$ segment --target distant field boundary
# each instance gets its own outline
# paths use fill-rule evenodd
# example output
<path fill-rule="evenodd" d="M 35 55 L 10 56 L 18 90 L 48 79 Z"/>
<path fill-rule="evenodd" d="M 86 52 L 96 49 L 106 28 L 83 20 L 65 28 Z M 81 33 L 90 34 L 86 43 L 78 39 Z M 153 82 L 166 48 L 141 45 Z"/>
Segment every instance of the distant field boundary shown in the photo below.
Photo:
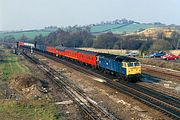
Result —
<path fill-rule="evenodd" d="M 21 31 L 7 32 L 1 32 L 0 35 L 1 40 L 2 39 L 7 36 L 12 36 L 16 38 L 17 39 L 19 39 L 24 35 L 29 38 L 32 39 L 33 39 L 37 36 L 41 34 L 42 36 L 46 36 L 50 34 L 50 32 L 48 31 L 40 30 L 42 31 L 36 30 L 31 30 L 27 31 Z"/>
<path fill-rule="evenodd" d="M 109 53 L 118 55 L 122 55 L 127 53 L 130 52 L 139 53 L 139 51 L 137 50 L 127 50 L 113 49 L 102 49 L 88 48 L 78 48 L 84 50 L 97 52 L 104 53 Z"/>
<path fill-rule="evenodd" d="M 128 24 L 122 24 L 121 26 L 121 24 L 118 26 L 112 28 L 108 28 L 108 29 L 96 32 L 90 32 L 93 34 L 104 33 L 109 31 L 110 32 L 113 28 L 114 30 L 117 29 L 130 25 L 134 23 L 130 23 Z"/>
<path fill-rule="evenodd" d="M 79 48 L 79 49 L 91 51 L 103 53 L 109 53 L 118 55 L 122 55 L 126 54 L 130 52 L 139 53 L 139 50 L 127 50 L 113 49 L 102 49 L 88 48 Z M 180 55 L 180 50 L 171 50 L 167 52 L 170 53 L 171 53 L 175 55 Z"/>

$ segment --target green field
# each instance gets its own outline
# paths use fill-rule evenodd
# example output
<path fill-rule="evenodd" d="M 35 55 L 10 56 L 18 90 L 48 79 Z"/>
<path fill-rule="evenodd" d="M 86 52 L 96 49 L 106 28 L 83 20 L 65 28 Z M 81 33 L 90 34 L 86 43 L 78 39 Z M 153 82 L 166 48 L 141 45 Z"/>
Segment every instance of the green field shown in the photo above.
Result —
<path fill-rule="evenodd" d="M 94 33 L 98 32 L 111 31 L 111 29 L 118 27 L 120 27 L 124 25 L 122 24 L 108 24 L 106 25 L 102 25 L 92 26 L 91 28 L 91 32 Z"/>
<path fill-rule="evenodd" d="M 115 33 L 118 34 L 122 34 L 124 32 L 129 33 L 139 31 L 141 29 L 145 29 L 150 28 L 159 27 L 159 26 L 147 24 L 140 24 L 135 23 L 131 24 L 114 24 L 104 25 L 100 25 L 92 26 L 91 28 L 91 32 L 94 33 L 109 32 Z"/>
<path fill-rule="evenodd" d="M 23 35 L 31 39 L 32 39 L 36 38 L 34 37 L 41 34 L 42 36 L 46 36 L 51 32 L 45 31 L 31 31 L 29 32 L 11 32 L 7 33 L 3 32 L 0 33 L 0 38 L 4 38 L 6 36 L 13 36 L 17 39 L 21 38 Z"/>
<path fill-rule="evenodd" d="M 29 69 L 25 66 L 21 64 L 18 58 L 15 54 L 12 54 L 12 50 L 8 49 L 4 49 L 1 45 L 0 47 L 0 80 L 4 80 L 2 81 L 8 80 L 9 77 L 17 74 L 18 73 L 20 74 L 28 72 Z"/>

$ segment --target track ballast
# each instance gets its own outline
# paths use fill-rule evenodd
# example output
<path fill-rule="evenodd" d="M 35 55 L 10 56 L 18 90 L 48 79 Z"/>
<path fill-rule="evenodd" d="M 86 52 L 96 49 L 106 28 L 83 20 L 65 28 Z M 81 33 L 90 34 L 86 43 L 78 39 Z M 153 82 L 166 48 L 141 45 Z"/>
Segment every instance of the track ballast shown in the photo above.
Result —
<path fill-rule="evenodd" d="M 85 74 L 91 75 L 106 80 L 105 84 L 120 91 L 137 99 L 141 101 L 145 104 L 150 106 L 162 112 L 166 115 L 174 119 L 180 119 L 180 99 L 162 93 L 146 87 L 136 84 L 127 83 L 123 81 L 116 82 L 106 76 L 103 75 L 95 72 L 96 70 L 87 69 L 87 68 L 74 64 L 73 62 L 62 59 L 46 54 L 38 52 L 37 53 L 47 57 L 54 60 L 62 63 L 68 66 Z"/>
<path fill-rule="evenodd" d="M 32 62 L 36 64 L 38 68 L 46 73 L 53 81 L 58 87 L 63 88 L 70 98 L 82 109 L 87 116 L 88 119 L 95 120 L 114 120 L 118 119 L 116 118 L 111 114 L 105 110 L 105 109 L 101 107 L 94 101 L 90 98 L 80 89 L 75 85 L 70 82 L 70 80 L 64 76 L 40 61 L 34 57 L 29 55 L 25 53 L 23 53 L 24 56 Z"/>

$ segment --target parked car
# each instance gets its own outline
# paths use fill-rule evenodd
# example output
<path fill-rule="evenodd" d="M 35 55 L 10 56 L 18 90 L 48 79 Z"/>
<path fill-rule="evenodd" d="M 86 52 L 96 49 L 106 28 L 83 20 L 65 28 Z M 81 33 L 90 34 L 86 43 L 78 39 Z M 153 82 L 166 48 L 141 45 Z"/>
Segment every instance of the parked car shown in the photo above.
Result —
<path fill-rule="evenodd" d="M 165 55 L 165 52 L 161 51 L 159 51 L 159 52 L 151 54 L 150 57 L 151 58 L 160 58 L 160 57 Z"/>
<path fill-rule="evenodd" d="M 138 53 L 129 53 L 124 56 L 134 57 L 138 56 Z"/>
<path fill-rule="evenodd" d="M 165 60 L 173 60 L 180 59 L 180 56 L 175 55 L 171 54 L 167 54 L 161 57 L 161 58 Z"/>

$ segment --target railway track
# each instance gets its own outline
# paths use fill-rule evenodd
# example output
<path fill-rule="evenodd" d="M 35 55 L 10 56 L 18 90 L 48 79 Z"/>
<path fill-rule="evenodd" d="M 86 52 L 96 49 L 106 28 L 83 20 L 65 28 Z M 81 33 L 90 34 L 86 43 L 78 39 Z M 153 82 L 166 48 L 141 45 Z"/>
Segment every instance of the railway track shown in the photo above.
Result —
<path fill-rule="evenodd" d="M 180 80 L 180 72 L 178 71 L 172 70 L 168 70 L 164 68 L 149 66 L 151 65 L 144 65 L 143 64 L 142 69 L 148 72 L 153 72 L 157 74 L 157 73 L 163 75 L 172 77 L 178 79 L 176 80 Z"/>
<path fill-rule="evenodd" d="M 46 73 L 53 81 L 58 87 L 63 88 L 70 98 L 82 109 L 87 116 L 88 119 L 93 120 L 118 120 L 112 114 L 108 112 L 85 94 L 80 88 L 75 85 L 67 78 L 53 69 L 49 67 L 49 66 L 44 63 L 43 63 L 34 57 L 29 55 L 25 53 L 23 53 L 24 56 L 32 62 L 36 64 L 38 68 Z"/>
<path fill-rule="evenodd" d="M 152 107 L 162 112 L 166 115 L 174 119 L 180 119 L 180 99 L 178 98 L 176 98 L 154 90 L 137 84 L 129 83 L 122 81 L 116 82 L 106 76 L 103 75 L 95 72 L 97 70 L 93 70 L 93 71 L 81 66 L 77 65 L 76 65 L 73 63 L 72 62 L 61 59 L 45 54 L 39 53 L 38 51 L 38 53 L 47 57 L 51 59 L 55 60 L 64 64 L 74 69 L 89 75 L 98 77 L 107 81 L 103 83 L 122 92 L 135 98 Z"/>
<path fill-rule="evenodd" d="M 170 95 L 176 98 L 180 98 L 179 95 L 179 93 L 174 91 L 170 92 L 171 91 L 167 91 L 167 89 L 158 88 L 157 85 L 146 83 L 140 83 L 142 82 L 138 83 L 139 84 L 142 86 L 143 86 L 150 89 L 154 89 L 165 94 Z"/>

